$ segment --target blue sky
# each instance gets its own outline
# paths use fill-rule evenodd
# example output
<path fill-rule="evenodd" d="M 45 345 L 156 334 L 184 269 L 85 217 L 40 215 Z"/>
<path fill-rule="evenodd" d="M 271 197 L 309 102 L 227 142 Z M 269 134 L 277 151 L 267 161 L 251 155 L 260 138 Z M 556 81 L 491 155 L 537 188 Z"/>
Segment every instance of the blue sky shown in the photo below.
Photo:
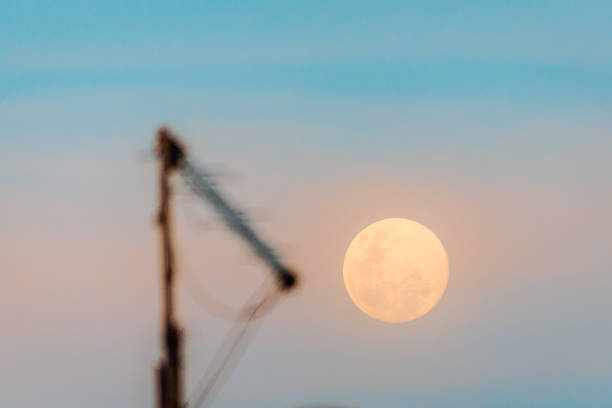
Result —
<path fill-rule="evenodd" d="M 350 407 L 602 407 L 611 405 L 612 355 L 607 339 L 612 335 L 608 234 L 612 224 L 612 161 L 612 4 L 608 1 L 458 1 L 161 2 L 3 1 L 0 16 L 0 184 L 0 209 L 5 216 L 0 246 L 9 250 L 0 257 L 0 316 L 7 333 L 0 345 L 0 358 L 13 369 L 1 376 L 0 405 L 90 407 L 153 405 L 152 367 L 158 356 L 157 236 L 151 222 L 156 197 L 155 168 L 150 152 L 156 126 L 165 122 L 180 133 L 196 156 L 229 177 L 222 179 L 230 193 L 252 213 L 259 226 L 303 272 L 304 288 L 270 316 L 216 401 L 217 406 L 293 407 L 324 403 Z M 447 293 L 430 314 L 410 324 L 389 326 L 364 317 L 350 302 L 341 282 L 341 262 L 347 244 L 360 229 L 377 219 L 400 216 L 424 223 L 440 237 L 450 257 L 450 278 Z M 181 268 L 239 304 L 262 272 L 179 187 L 177 207 Z M 187 329 L 188 389 L 206 365 L 228 325 L 202 312 L 186 291 L 181 291 L 181 318 Z M 232 278 L 247 282 L 235 293 Z M 196 228 L 200 216 L 213 227 Z"/>
<path fill-rule="evenodd" d="M 368 2 L 239 2 L 206 2 L 199 5 L 187 4 L 106 2 L 98 5 L 79 2 L 50 2 L 44 5 L 9 1 L 3 14 L 1 44 L 4 53 L 2 99 L 76 88 L 108 86 L 169 86 L 232 91 L 311 91 L 362 98 L 460 98 L 475 99 L 506 98 L 564 105 L 609 103 L 611 55 L 608 51 L 610 10 L 607 2 L 476 2 L 461 6 L 453 2 L 381 2 L 374 7 Z"/>
<path fill-rule="evenodd" d="M 0 48 L 4 56 L 0 69 L 0 99 L 6 139 L 23 139 L 20 122 L 13 127 L 15 105 L 46 101 L 68 116 L 57 121 L 72 126 L 54 138 L 59 144 L 75 126 L 74 116 L 91 122 L 96 112 L 116 113 L 133 111 L 134 116 L 156 116 L 161 121 L 195 122 L 195 115 L 215 121 L 297 121 L 363 128 L 374 122 L 367 113 L 408 111 L 427 103 L 431 112 L 438 107 L 486 117 L 496 114 L 512 122 L 518 116 L 538 112 L 551 116 L 584 113 L 604 117 L 610 108 L 612 84 L 612 57 L 608 51 L 611 35 L 609 27 L 610 9 L 608 2 L 472 2 L 466 5 L 455 2 L 331 2 L 206 2 L 198 5 L 188 4 L 106 2 L 97 4 L 77 2 L 30 3 L 5 1 L 0 30 Z M 399 137 L 388 136 L 390 143 Z M 350 148 L 351 143 L 339 142 Z"/>

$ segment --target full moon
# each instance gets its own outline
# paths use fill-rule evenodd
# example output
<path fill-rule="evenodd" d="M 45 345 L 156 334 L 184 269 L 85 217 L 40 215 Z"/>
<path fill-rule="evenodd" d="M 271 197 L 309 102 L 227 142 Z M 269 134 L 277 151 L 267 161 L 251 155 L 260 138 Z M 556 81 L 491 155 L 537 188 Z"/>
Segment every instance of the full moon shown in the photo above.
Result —
<path fill-rule="evenodd" d="M 397 218 L 389 218 L 374 223 L 366 227 L 351 241 L 345 255 L 343 267 L 343 277 L 348 294 L 358 308 L 372 318 L 389 323 L 407 322 L 418 318 L 429 312 L 441 298 L 447 286 L 449 270 L 447 255 L 442 244 L 435 234 L 422 224 L 407 219 Z"/>

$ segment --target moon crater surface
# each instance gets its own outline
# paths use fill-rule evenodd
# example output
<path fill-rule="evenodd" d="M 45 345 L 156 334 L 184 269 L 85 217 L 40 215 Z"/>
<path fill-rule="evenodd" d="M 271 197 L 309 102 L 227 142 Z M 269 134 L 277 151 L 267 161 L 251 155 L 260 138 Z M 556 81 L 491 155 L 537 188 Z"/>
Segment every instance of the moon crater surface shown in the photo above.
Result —
<path fill-rule="evenodd" d="M 407 322 L 418 318 L 429 312 L 441 298 L 447 286 L 449 271 L 448 259 L 442 244 L 436 235 L 422 224 L 407 219 L 397 218 L 390 218 L 373 223 L 361 231 L 351 242 L 346 252 L 343 267 L 343 277 L 348 294 L 358 308 L 372 318 L 389 323 Z"/>

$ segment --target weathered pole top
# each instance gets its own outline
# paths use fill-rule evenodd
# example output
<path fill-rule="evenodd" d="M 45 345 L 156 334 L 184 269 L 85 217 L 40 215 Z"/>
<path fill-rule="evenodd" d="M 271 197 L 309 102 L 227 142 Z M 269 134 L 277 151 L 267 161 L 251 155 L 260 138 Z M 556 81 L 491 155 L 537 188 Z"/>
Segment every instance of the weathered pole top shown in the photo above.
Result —
<path fill-rule="evenodd" d="M 157 143 L 156 152 L 163 161 L 164 167 L 167 170 L 171 170 L 180 167 L 181 163 L 185 156 L 183 145 L 177 141 L 172 132 L 167 127 L 163 126 L 159 128 L 157 135 Z"/>

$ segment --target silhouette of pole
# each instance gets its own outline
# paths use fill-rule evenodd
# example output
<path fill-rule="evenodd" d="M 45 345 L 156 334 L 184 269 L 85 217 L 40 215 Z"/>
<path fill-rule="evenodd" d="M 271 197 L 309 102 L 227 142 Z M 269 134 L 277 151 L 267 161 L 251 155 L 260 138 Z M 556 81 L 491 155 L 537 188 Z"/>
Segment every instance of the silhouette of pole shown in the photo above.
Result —
<path fill-rule="evenodd" d="M 171 136 L 170 132 L 162 127 L 157 134 L 157 152 L 160 166 L 159 183 L 159 216 L 158 221 L 161 235 L 162 255 L 163 316 L 162 343 L 162 356 L 157 372 L 157 408 L 179 408 L 183 406 L 182 401 L 181 342 L 181 333 L 174 314 L 174 260 L 171 236 L 171 219 L 170 202 L 171 190 L 169 179 L 173 171 L 177 169 L 183 156 L 183 149 Z"/>

